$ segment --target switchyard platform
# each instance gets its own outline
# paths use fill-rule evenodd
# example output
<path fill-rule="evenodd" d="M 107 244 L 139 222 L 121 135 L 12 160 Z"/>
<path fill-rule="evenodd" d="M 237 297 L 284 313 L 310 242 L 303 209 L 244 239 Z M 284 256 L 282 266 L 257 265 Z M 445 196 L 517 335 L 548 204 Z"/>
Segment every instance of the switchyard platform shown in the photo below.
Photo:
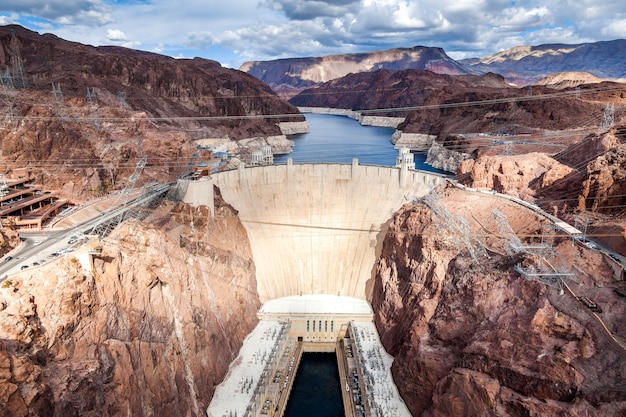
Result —
<path fill-rule="evenodd" d="M 218 386 L 207 410 L 208 417 L 282 417 L 285 410 L 303 352 L 336 352 L 344 407 L 346 417 L 411 417 L 394 384 L 390 370 L 393 359 L 384 351 L 374 324 L 371 308 L 366 301 L 350 297 L 317 294 L 287 297 L 269 301 L 259 311 L 260 322 L 245 340 L 237 358 L 233 362 L 224 381 Z"/>

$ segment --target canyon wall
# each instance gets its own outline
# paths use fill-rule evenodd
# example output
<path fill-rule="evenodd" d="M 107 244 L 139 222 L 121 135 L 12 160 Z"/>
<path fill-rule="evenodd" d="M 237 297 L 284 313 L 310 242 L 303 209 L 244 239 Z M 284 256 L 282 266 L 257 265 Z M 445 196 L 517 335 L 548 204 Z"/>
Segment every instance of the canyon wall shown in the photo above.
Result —
<path fill-rule="evenodd" d="M 232 209 L 220 203 L 218 194 L 215 219 L 211 219 L 206 207 L 197 209 L 178 203 L 167 203 L 154 213 L 147 224 L 130 221 L 101 243 L 103 252 L 94 258 L 94 272 L 71 254 L 5 280 L 0 291 L 0 415 L 16 417 L 29 416 L 204 416 L 215 387 L 221 381 L 245 337 L 256 324 L 256 312 L 259 307 L 253 264 L 245 232 Z"/>
<path fill-rule="evenodd" d="M 198 141 L 222 140 L 229 143 L 231 148 L 246 154 L 268 143 L 276 148 L 276 153 L 290 152 L 292 144 L 284 135 L 307 130 L 306 122 L 295 107 L 282 100 L 266 85 L 250 75 L 222 67 L 219 63 L 204 59 L 178 59 L 147 52 L 118 47 L 95 47 L 67 41 L 50 34 L 40 35 L 17 25 L 0 26 L 0 68 L 8 67 L 15 52 L 11 46 L 12 33 L 18 41 L 28 88 L 18 89 L 6 88 L 1 90 L 0 103 L 9 115 L 0 119 L 0 171 L 9 177 L 13 169 L 28 168 L 37 183 L 48 189 L 59 191 L 62 197 L 77 201 L 103 195 L 110 191 L 124 188 L 137 163 L 145 156 L 148 160 L 139 182 L 169 182 L 187 172 L 192 164 L 209 160 L 208 150 L 197 150 Z M 51 81 L 55 91 L 51 95 Z M 247 141 L 239 146 L 238 140 Z"/>
<path fill-rule="evenodd" d="M 586 295 L 601 304 L 605 313 L 595 315 L 573 297 L 566 287 L 562 293 L 557 288 L 524 278 L 513 269 L 514 265 L 541 267 L 538 256 L 528 254 L 506 255 L 505 245 L 491 212 L 494 207 L 505 214 L 512 228 L 521 236 L 540 236 L 543 221 L 523 209 L 495 197 L 480 197 L 470 193 L 450 189 L 440 192 L 441 205 L 454 216 L 463 215 L 468 220 L 473 234 L 487 247 L 489 256 L 473 262 L 461 240 L 456 240 L 436 214 L 423 204 L 406 205 L 396 215 L 390 225 L 377 266 L 373 303 L 376 323 L 385 347 L 395 358 L 393 369 L 396 384 L 414 416 L 553 416 L 622 415 L 626 412 L 625 367 L 626 350 L 615 342 L 598 321 L 599 317 L 611 332 L 622 336 L 626 330 L 625 303 L 613 290 L 613 274 L 602 255 L 574 243 L 570 239 L 554 238 L 553 254 L 543 253 L 556 269 L 575 273 L 576 281 L 567 281 L 574 292 Z"/>
<path fill-rule="evenodd" d="M 457 179 L 464 185 L 475 188 L 486 188 L 534 202 L 550 213 L 572 223 L 588 223 L 587 234 L 618 253 L 626 253 L 626 228 L 621 213 L 626 200 L 626 182 L 624 177 L 626 170 L 626 127 L 621 124 L 605 132 L 590 134 L 584 140 L 574 143 L 552 157 L 538 152 L 512 156 L 482 154 L 474 159 L 467 159 L 458 164 Z"/>

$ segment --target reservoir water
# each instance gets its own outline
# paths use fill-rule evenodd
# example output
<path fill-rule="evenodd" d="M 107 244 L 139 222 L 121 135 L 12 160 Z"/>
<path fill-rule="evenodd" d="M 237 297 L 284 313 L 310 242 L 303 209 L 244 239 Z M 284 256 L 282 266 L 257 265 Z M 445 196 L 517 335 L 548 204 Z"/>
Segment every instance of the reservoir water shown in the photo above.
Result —
<path fill-rule="evenodd" d="M 344 415 L 340 382 L 336 355 L 332 353 L 304 353 L 295 379 L 293 388 L 284 416 L 289 417 L 343 417 Z"/>
<path fill-rule="evenodd" d="M 296 142 L 292 153 L 285 155 L 275 155 L 274 160 L 275 164 L 284 164 L 289 157 L 296 163 L 316 162 L 321 163 L 351 163 L 353 158 L 358 158 L 360 164 L 367 164 L 387 166 L 394 166 L 398 152 L 389 140 L 396 129 L 360 125 L 356 120 L 345 116 L 318 114 L 304 114 L 310 129 L 309 133 L 294 135 L 288 137 Z M 441 172 L 425 164 L 426 155 L 422 153 L 414 154 L 417 169 L 435 172 Z"/>

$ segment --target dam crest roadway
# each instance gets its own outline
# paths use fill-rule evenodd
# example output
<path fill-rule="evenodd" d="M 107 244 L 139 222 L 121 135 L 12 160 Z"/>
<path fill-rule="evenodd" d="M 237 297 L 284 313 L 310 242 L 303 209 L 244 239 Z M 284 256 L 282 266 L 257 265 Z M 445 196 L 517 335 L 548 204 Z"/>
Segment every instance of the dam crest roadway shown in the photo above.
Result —
<path fill-rule="evenodd" d="M 355 158 L 351 164 L 295 164 L 289 159 L 287 164 L 252 167 L 241 165 L 238 169 L 217 173 L 200 180 L 181 180 L 179 187 L 184 202 L 197 206 L 206 205 L 214 213 L 214 185 L 219 188 L 222 198 L 236 210 L 248 236 L 256 271 L 257 290 L 263 305 L 258 313 L 259 324 L 247 338 L 207 410 L 210 417 L 282 416 L 302 351 L 337 352 L 346 416 L 410 416 L 391 379 L 390 369 L 392 360 L 383 349 L 373 322 L 373 313 L 370 305 L 376 260 L 380 253 L 389 222 L 394 214 L 407 200 L 422 197 L 447 180 L 447 176 L 413 169 L 404 161 L 397 167 L 360 165 Z"/>

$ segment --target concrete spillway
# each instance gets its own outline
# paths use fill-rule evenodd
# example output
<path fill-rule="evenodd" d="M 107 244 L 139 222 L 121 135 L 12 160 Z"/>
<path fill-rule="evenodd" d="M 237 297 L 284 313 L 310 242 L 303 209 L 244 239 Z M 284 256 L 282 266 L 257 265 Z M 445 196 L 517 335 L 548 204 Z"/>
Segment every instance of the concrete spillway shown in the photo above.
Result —
<path fill-rule="evenodd" d="M 356 160 L 351 164 L 294 164 L 247 168 L 213 174 L 210 181 L 189 182 L 184 200 L 193 204 L 211 204 L 213 196 L 213 184 L 218 186 L 225 201 L 236 209 L 249 237 L 256 269 L 258 292 L 262 302 L 281 297 L 306 294 L 329 294 L 368 299 L 368 283 L 372 277 L 376 256 L 386 230 L 386 223 L 405 201 L 405 197 L 419 197 L 429 192 L 432 187 L 444 181 L 441 175 L 399 168 L 359 165 Z"/>

